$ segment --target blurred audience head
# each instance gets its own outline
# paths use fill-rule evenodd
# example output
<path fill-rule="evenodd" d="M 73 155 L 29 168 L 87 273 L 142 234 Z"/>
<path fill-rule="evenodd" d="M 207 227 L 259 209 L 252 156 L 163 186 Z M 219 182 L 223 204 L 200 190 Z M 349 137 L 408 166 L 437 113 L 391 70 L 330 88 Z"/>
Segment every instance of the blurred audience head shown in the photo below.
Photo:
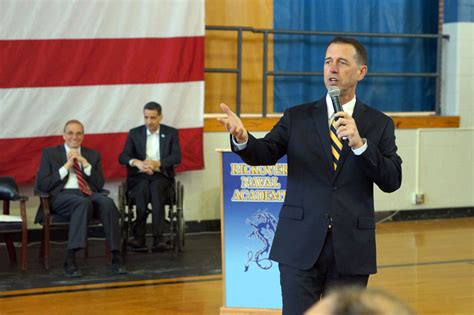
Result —
<path fill-rule="evenodd" d="M 332 291 L 326 296 L 306 311 L 305 315 L 415 315 L 414 311 L 409 307 L 398 299 L 391 295 L 379 289 L 355 287 L 342 287 Z"/>

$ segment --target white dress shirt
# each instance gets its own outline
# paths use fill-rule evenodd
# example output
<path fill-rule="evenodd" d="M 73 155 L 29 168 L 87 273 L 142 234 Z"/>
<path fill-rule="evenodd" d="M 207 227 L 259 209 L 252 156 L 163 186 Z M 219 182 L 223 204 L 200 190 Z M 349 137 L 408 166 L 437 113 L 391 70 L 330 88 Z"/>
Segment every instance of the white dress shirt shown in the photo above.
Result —
<path fill-rule="evenodd" d="M 149 160 L 160 161 L 161 158 L 160 153 L 160 137 L 159 128 L 156 132 L 152 133 L 149 129 L 146 129 L 147 136 L 146 143 L 146 160 Z M 133 164 L 136 159 L 132 159 L 129 161 L 129 165 L 133 167 L 134 166 Z M 160 172 L 160 168 L 158 168 L 153 171 L 157 172 Z"/>
<path fill-rule="evenodd" d="M 146 159 L 148 160 L 152 160 L 159 161 L 160 159 L 160 138 L 159 129 L 155 132 L 154 133 L 150 132 L 147 128 L 146 154 Z"/>

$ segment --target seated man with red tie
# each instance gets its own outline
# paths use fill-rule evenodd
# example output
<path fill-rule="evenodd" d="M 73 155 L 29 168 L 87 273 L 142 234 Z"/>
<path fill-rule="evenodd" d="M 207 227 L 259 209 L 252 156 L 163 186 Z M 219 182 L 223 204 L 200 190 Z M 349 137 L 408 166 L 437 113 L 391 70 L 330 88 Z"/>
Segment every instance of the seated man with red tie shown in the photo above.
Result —
<path fill-rule="evenodd" d="M 84 127 L 79 120 L 71 120 L 65 123 L 63 136 L 65 144 L 47 148 L 43 150 L 39 169 L 36 181 L 37 189 L 50 194 L 50 204 L 52 212 L 70 219 L 67 253 L 64 265 L 64 272 L 67 277 L 78 277 L 82 275 L 76 264 L 75 253 L 86 246 L 88 222 L 93 215 L 97 216 L 101 221 L 103 225 L 106 239 L 112 255 L 112 272 L 118 274 L 126 273 L 120 253 L 120 237 L 119 214 L 113 200 L 98 192 L 103 189 L 104 181 L 99 152 L 81 146 L 84 138 Z M 37 217 L 37 221 L 42 219 Z"/>

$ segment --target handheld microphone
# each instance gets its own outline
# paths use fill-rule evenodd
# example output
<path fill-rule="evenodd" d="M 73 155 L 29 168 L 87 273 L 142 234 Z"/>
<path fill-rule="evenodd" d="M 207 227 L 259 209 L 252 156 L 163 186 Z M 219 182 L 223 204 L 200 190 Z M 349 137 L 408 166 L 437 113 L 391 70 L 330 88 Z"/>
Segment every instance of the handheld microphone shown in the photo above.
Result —
<path fill-rule="evenodd" d="M 343 111 L 339 98 L 340 94 L 340 89 L 336 86 L 330 86 L 328 89 L 328 93 L 332 101 L 332 103 L 334 110 L 335 113 L 342 111 Z M 338 121 L 336 120 L 340 117 L 336 117 L 335 120 Z"/>
<path fill-rule="evenodd" d="M 339 100 L 340 93 L 340 89 L 336 86 L 330 86 L 328 89 L 328 93 L 331 99 L 335 113 L 342 111 L 343 111 L 342 106 L 340 103 L 340 98 Z M 343 142 L 344 141 L 347 141 L 347 137 L 342 137 Z M 341 117 L 336 117 L 335 116 L 334 121 L 336 121 Z"/>

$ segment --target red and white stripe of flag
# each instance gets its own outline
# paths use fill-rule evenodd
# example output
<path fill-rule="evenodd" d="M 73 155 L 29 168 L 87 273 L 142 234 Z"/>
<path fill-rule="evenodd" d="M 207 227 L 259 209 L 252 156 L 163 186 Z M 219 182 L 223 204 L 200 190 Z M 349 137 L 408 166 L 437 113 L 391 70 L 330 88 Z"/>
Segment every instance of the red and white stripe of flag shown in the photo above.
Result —
<path fill-rule="evenodd" d="M 202 169 L 203 165 L 204 49 L 204 0 L 117 0 L 92 1 L 3 0 L 0 6 L 0 176 L 14 176 L 20 183 L 33 181 L 42 148 L 62 143 L 62 127 L 68 119 L 78 119 L 84 123 L 86 130 L 84 145 L 101 151 L 105 178 L 124 177 L 124 170 L 117 162 L 129 129 L 142 124 L 142 106 L 149 101 L 158 101 L 163 107 L 164 123 L 178 128 L 183 158 L 180 170 Z"/>

